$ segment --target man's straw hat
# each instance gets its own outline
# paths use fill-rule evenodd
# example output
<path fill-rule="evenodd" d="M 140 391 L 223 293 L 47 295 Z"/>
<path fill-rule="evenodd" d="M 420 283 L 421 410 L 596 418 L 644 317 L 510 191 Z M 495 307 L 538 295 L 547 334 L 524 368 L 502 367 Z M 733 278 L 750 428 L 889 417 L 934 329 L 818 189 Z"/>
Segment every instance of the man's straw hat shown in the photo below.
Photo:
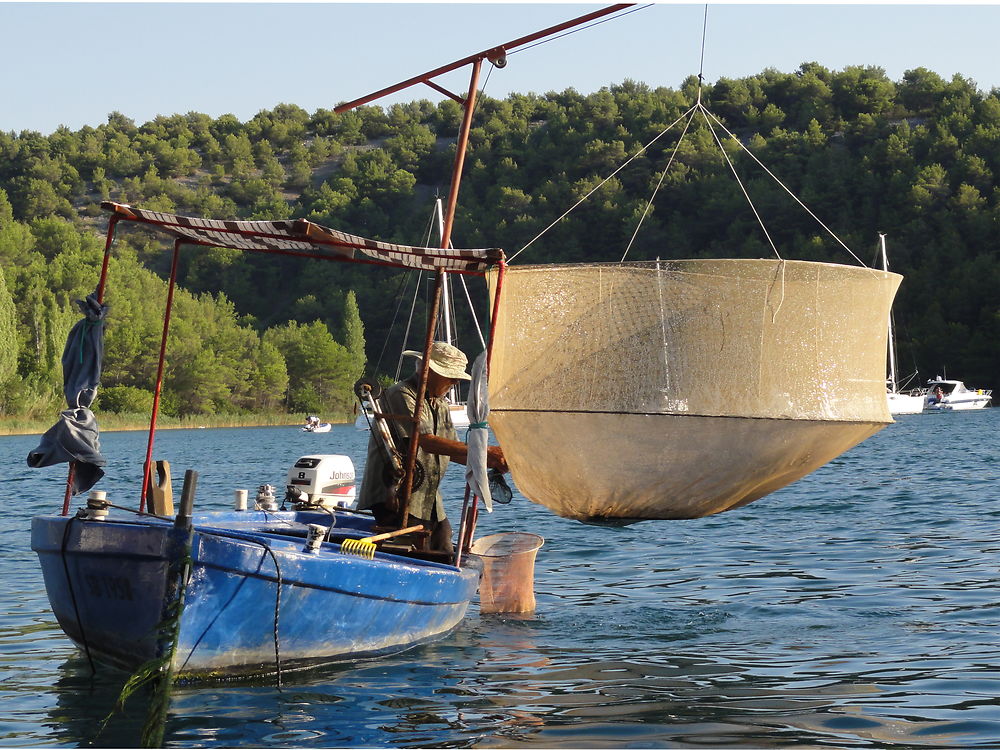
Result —
<path fill-rule="evenodd" d="M 461 350 L 447 343 L 438 341 L 433 343 L 430 350 L 429 368 L 441 376 L 447 378 L 459 380 L 471 380 L 471 376 L 466 371 L 468 361 L 466 356 Z M 408 350 L 403 352 L 404 356 L 413 356 L 422 359 L 422 352 Z"/>

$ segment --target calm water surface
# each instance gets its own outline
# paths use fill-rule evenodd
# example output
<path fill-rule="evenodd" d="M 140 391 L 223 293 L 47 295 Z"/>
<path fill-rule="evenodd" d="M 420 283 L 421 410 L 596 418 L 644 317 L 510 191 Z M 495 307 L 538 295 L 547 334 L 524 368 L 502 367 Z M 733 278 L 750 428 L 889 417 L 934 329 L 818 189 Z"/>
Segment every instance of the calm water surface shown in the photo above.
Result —
<path fill-rule="evenodd" d="M 526 620 L 479 614 L 475 603 L 461 628 L 444 640 L 392 657 L 290 677 L 281 690 L 268 683 L 230 683 L 175 689 L 164 741 L 173 747 L 891 747 L 1000 746 L 1000 532 L 997 443 L 1000 408 L 978 412 L 908 416 L 814 474 L 748 507 L 702 520 L 646 523 L 609 530 L 560 519 L 521 497 L 480 520 L 480 533 L 526 529 L 547 538 L 536 564 L 537 613 Z M 0 475 L 3 491 L 0 635 L 0 744 L 7 746 L 135 746 L 146 709 L 138 695 L 99 732 L 100 721 L 112 711 L 125 675 L 105 668 L 92 676 L 85 657 L 64 637 L 49 610 L 37 562 L 28 544 L 31 515 L 61 508 L 64 469 L 27 469 L 24 460 L 38 436 L 0 437 Z M 286 470 L 300 454 L 348 453 L 361 462 L 366 435 L 344 425 L 320 436 L 285 428 L 188 430 L 160 432 L 155 456 L 171 460 L 177 494 L 184 468 L 200 471 L 197 506 L 226 507 L 234 489 L 283 484 Z M 101 485 L 119 505 L 138 505 L 133 488 L 145 450 L 144 433 L 106 433 L 101 443 L 110 465 Z M 460 498 L 459 471 L 451 470 L 449 496 Z M 616 458 L 594 455 L 594 472 Z M 454 519 L 460 502 L 447 504 Z"/>

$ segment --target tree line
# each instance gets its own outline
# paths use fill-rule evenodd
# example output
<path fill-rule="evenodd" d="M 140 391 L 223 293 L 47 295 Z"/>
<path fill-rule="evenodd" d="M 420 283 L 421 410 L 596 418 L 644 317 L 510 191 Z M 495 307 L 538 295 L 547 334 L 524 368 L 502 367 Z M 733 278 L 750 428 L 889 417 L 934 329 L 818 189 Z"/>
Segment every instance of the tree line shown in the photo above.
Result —
<path fill-rule="evenodd" d="M 627 81 L 585 95 L 574 90 L 479 98 L 453 237 L 459 247 L 503 247 L 510 255 L 538 237 L 517 262 L 617 261 L 631 241 L 627 259 L 772 256 L 771 248 L 742 192 L 745 186 L 782 257 L 852 263 L 842 248 L 730 139 L 719 146 L 703 118 L 693 117 L 682 142 L 676 123 L 697 99 L 862 259 L 874 265 L 879 231 L 887 234 L 892 269 L 906 276 L 895 305 L 901 366 L 927 377 L 946 370 L 978 387 L 1000 384 L 1000 260 L 1000 95 L 958 75 L 948 80 L 920 67 L 893 81 L 877 66 L 852 66 L 834 72 L 812 61 L 789 74 L 775 70 L 701 86 L 693 75 L 675 89 Z M 141 125 L 116 112 L 100 127 L 0 135 L 0 414 L 50 409 L 59 398 L 58 353 L 73 316 L 72 299 L 93 291 L 105 224 L 99 201 L 108 199 L 171 212 L 215 218 L 270 219 L 300 217 L 365 236 L 410 244 L 435 244 L 428 220 L 435 195 L 446 195 L 461 113 L 457 103 L 420 100 L 384 108 L 371 105 L 343 114 L 282 104 L 243 123 L 232 116 L 165 115 Z M 361 372 L 390 376 L 401 342 L 400 291 L 413 280 L 396 272 L 198 248 L 181 252 L 175 329 L 164 402 L 175 413 L 222 413 L 272 409 L 347 413 L 352 405 L 351 384 Z M 151 399 L 149 368 L 159 344 L 159 323 L 170 254 L 152 237 L 133 232 L 116 247 L 102 408 L 129 411 Z M 646 144 L 651 144 L 576 210 L 538 238 L 539 233 Z"/>

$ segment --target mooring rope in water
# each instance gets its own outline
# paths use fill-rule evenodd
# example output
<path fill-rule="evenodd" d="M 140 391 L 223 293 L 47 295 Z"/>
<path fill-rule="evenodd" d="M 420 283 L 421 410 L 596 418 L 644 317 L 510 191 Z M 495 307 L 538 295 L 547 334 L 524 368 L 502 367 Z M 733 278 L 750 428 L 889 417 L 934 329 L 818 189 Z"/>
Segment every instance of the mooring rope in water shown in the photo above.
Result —
<path fill-rule="evenodd" d="M 101 735 L 116 711 L 122 710 L 128 699 L 145 684 L 152 684 L 152 694 L 140 735 L 140 746 L 144 748 L 162 747 L 174 677 L 174 664 L 180 632 L 180 620 L 184 605 L 184 600 L 192 562 L 191 553 L 191 536 L 187 535 L 181 553 L 169 565 L 167 594 L 170 598 L 163 608 L 161 621 L 155 626 L 160 642 L 168 642 L 165 652 L 143 663 L 131 674 L 122 687 L 115 705 L 99 726 L 97 736 Z M 171 573 L 177 584 L 171 595 L 170 587 Z"/>
<path fill-rule="evenodd" d="M 207 536 L 236 539 L 253 543 L 263 547 L 274 563 L 277 582 L 273 626 L 273 634 L 277 688 L 282 689 L 282 674 L 279 633 L 281 593 L 283 578 L 279 562 L 272 548 L 265 542 L 252 536 L 199 529 L 198 533 Z M 77 608 L 76 600 L 70 583 L 71 596 L 83 639 L 85 649 L 92 671 L 96 673 Z M 155 518 L 169 522 L 170 518 L 130 508 L 109 504 L 107 506 L 132 513 L 136 515 Z M 68 584 L 69 582 L 69 573 L 65 557 L 65 551 L 71 519 L 64 530 L 62 557 Z M 162 666 L 162 658 L 151 661 L 139 668 L 132 678 L 136 677 L 148 666 Z M 190 548 L 187 548 L 185 561 L 190 565 Z M 135 687 L 151 678 L 151 675 L 139 682 Z M 178 634 L 180 612 L 177 612 Z M 158 627 L 164 626 L 168 620 L 164 620 Z M 173 647 L 176 648 L 176 640 Z"/>

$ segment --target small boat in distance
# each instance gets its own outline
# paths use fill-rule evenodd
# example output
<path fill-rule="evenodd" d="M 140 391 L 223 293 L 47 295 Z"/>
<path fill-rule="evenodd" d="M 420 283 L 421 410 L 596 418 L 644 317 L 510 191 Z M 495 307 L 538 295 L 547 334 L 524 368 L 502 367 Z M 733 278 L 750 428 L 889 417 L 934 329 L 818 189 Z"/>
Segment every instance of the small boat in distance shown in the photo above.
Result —
<path fill-rule="evenodd" d="M 926 390 L 920 389 L 905 391 L 900 391 L 897 376 L 895 343 L 892 314 L 890 309 L 888 329 L 888 356 L 889 374 L 887 380 L 887 400 L 889 411 L 891 415 L 923 413 Z M 888 266 L 884 233 L 879 233 L 883 270 L 888 272 Z"/>
<path fill-rule="evenodd" d="M 968 389 L 962 381 L 945 379 L 939 376 L 928 381 L 924 407 L 927 411 L 947 411 L 981 409 L 990 404 L 992 391 L 988 389 Z"/>
<path fill-rule="evenodd" d="M 314 433 L 322 433 L 329 432 L 332 428 L 332 423 L 321 422 L 318 416 L 311 415 L 307 417 L 305 425 L 301 429 L 302 431 Z"/>

